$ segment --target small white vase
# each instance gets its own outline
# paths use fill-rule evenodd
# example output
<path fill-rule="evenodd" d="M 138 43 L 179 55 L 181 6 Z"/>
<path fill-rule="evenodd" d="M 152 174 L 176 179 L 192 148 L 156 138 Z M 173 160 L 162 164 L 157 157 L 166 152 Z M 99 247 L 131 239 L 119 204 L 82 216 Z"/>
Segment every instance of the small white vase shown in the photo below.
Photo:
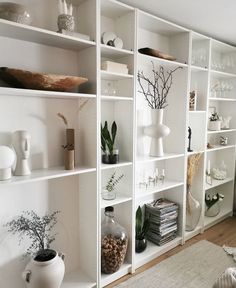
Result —
<path fill-rule="evenodd" d="M 221 129 L 221 121 L 219 120 L 217 121 L 209 121 L 208 128 L 209 130 L 214 131 L 220 131 Z"/>
<path fill-rule="evenodd" d="M 163 138 L 167 136 L 170 132 L 170 130 L 166 125 L 162 124 L 163 122 L 163 115 L 164 109 L 153 109 L 151 110 L 151 114 L 152 124 L 149 126 L 144 128 L 144 133 L 148 136 L 152 137 L 150 151 L 149 155 L 152 156 L 156 157 L 160 157 L 164 156 L 163 145 Z"/>
<path fill-rule="evenodd" d="M 55 257 L 52 259 L 47 261 L 41 262 L 37 261 L 33 259 L 28 263 L 25 269 L 25 271 L 23 271 L 22 276 L 26 283 L 26 287 L 29 288 L 58 288 L 60 287 L 64 277 L 65 270 L 65 266 L 64 262 L 62 258 L 64 258 L 63 256 L 58 254 L 56 251 L 52 251 L 55 252 Z"/>

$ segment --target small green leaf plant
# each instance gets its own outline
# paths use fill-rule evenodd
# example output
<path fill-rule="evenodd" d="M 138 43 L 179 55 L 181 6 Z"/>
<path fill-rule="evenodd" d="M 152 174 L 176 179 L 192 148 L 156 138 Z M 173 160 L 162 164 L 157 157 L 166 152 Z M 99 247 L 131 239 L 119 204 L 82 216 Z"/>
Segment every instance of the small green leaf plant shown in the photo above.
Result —
<path fill-rule="evenodd" d="M 115 177 L 116 173 L 115 171 L 111 176 L 106 185 L 105 188 L 107 191 L 112 192 L 115 188 L 115 187 L 120 181 L 124 176 L 124 174 L 119 175 L 121 176 Z"/>
<path fill-rule="evenodd" d="M 108 128 L 108 124 L 106 120 L 103 127 L 101 123 L 101 148 L 104 154 L 113 156 L 114 145 L 116 137 L 117 131 L 117 126 L 115 121 L 113 121 L 111 128 L 111 134 Z"/>
<path fill-rule="evenodd" d="M 205 203 L 207 207 L 207 210 L 209 210 L 213 205 L 219 201 L 222 201 L 224 199 L 224 195 L 218 193 L 212 196 L 207 194 L 205 194 Z"/>
<path fill-rule="evenodd" d="M 143 214 L 140 205 L 136 211 L 136 233 L 135 238 L 136 236 L 136 240 L 143 240 L 145 237 L 148 231 L 150 226 L 150 222 L 149 219 L 143 219 Z"/>
<path fill-rule="evenodd" d="M 50 214 L 47 214 L 41 217 L 36 214 L 33 210 L 29 211 L 23 211 L 22 214 L 4 225 L 12 235 L 19 234 L 19 245 L 20 245 L 25 236 L 31 240 L 31 244 L 26 251 L 25 256 L 29 255 L 34 256 L 40 252 L 47 251 L 45 250 L 50 249 L 51 244 L 55 239 L 56 234 L 50 234 L 53 228 L 57 222 L 57 215 L 60 211 L 56 211 Z"/>

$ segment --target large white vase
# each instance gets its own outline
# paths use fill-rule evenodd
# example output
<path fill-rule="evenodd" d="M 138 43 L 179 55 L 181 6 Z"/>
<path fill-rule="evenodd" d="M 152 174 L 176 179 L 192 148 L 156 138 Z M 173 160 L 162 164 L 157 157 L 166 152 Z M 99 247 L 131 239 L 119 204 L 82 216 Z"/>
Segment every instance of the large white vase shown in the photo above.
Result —
<path fill-rule="evenodd" d="M 30 261 L 23 272 L 22 276 L 26 283 L 27 288 L 60 288 L 62 281 L 64 277 L 65 269 L 65 265 L 63 260 L 64 256 L 63 257 L 53 250 L 52 251 L 56 253 L 55 254 L 53 258 L 51 260 L 40 262 L 33 259 Z"/>
<path fill-rule="evenodd" d="M 170 132 L 170 130 L 166 125 L 162 124 L 163 122 L 163 115 L 164 109 L 153 109 L 151 110 L 151 114 L 152 124 L 149 126 L 144 128 L 144 133 L 152 138 L 151 142 L 150 151 L 149 155 L 152 156 L 156 157 L 160 157 L 164 156 L 163 145 L 163 138 L 167 136 Z"/>

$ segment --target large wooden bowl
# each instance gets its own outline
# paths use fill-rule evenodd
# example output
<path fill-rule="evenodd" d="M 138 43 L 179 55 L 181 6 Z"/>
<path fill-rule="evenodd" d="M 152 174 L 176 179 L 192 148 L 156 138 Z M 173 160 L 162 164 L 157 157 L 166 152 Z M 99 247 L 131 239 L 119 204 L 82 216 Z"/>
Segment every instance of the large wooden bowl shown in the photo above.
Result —
<path fill-rule="evenodd" d="M 147 47 L 143 48 L 138 49 L 139 53 L 155 57 L 161 58 L 166 60 L 175 61 L 176 59 L 176 58 L 170 55 L 163 53 L 158 50 L 157 50 Z"/>
<path fill-rule="evenodd" d="M 19 88 L 39 90 L 45 90 L 54 91 L 67 92 L 72 90 L 79 86 L 79 85 L 88 81 L 88 79 L 80 77 L 63 75 L 51 74 L 44 74 L 38 73 L 17 69 L 13 69 L 5 67 L 0 67 L 0 78 L 4 81 L 11 86 L 15 88 Z"/>

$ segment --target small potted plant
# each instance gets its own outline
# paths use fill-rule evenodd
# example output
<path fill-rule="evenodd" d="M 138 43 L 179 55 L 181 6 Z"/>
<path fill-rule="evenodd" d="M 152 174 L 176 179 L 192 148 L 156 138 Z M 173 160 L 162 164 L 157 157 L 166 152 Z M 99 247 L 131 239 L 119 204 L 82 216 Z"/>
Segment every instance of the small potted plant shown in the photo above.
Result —
<path fill-rule="evenodd" d="M 205 215 L 209 217 L 213 217 L 217 216 L 220 212 L 220 207 L 219 202 L 224 200 L 224 195 L 218 193 L 213 195 L 205 194 L 205 202 L 206 206 Z"/>
<path fill-rule="evenodd" d="M 47 214 L 41 217 L 37 215 L 34 211 L 24 211 L 23 214 L 17 217 L 5 225 L 8 229 L 8 231 L 14 235 L 19 234 L 20 240 L 20 244 L 25 236 L 31 240 L 31 244 L 25 254 L 31 256 L 31 260 L 27 265 L 22 275 L 24 280 L 26 281 L 27 288 L 36 288 L 40 287 L 55 288 L 60 288 L 63 279 L 65 270 L 64 259 L 64 255 L 56 252 L 56 251 L 50 248 L 51 243 L 55 240 L 55 234 L 50 234 L 57 221 L 57 215 L 60 211 L 56 211 L 50 214 Z"/>
<path fill-rule="evenodd" d="M 103 188 L 102 198 L 105 200 L 112 200 L 116 198 L 116 194 L 115 189 L 116 186 L 120 181 L 123 177 L 125 175 L 121 174 L 120 176 L 115 177 L 116 173 L 117 172 L 114 172 L 109 179 L 104 189 Z"/>
<path fill-rule="evenodd" d="M 214 114 L 213 112 L 209 118 L 209 122 L 208 129 L 213 131 L 217 131 L 221 130 L 221 121 L 219 116 L 217 112 L 214 112 Z"/>
<path fill-rule="evenodd" d="M 115 121 L 113 121 L 111 128 L 111 133 L 109 130 L 107 121 L 105 121 L 104 126 L 104 128 L 101 123 L 101 148 L 103 152 L 102 159 L 102 163 L 107 164 L 117 164 L 119 161 L 118 149 L 114 149 L 115 142 L 117 131 L 117 126 Z"/>
<path fill-rule="evenodd" d="M 141 207 L 139 206 L 136 212 L 136 225 L 135 244 L 135 249 L 136 253 L 140 253 L 144 251 L 145 250 L 147 246 L 146 233 L 147 233 L 150 226 L 150 222 L 149 219 L 143 219 L 143 215 Z"/>

